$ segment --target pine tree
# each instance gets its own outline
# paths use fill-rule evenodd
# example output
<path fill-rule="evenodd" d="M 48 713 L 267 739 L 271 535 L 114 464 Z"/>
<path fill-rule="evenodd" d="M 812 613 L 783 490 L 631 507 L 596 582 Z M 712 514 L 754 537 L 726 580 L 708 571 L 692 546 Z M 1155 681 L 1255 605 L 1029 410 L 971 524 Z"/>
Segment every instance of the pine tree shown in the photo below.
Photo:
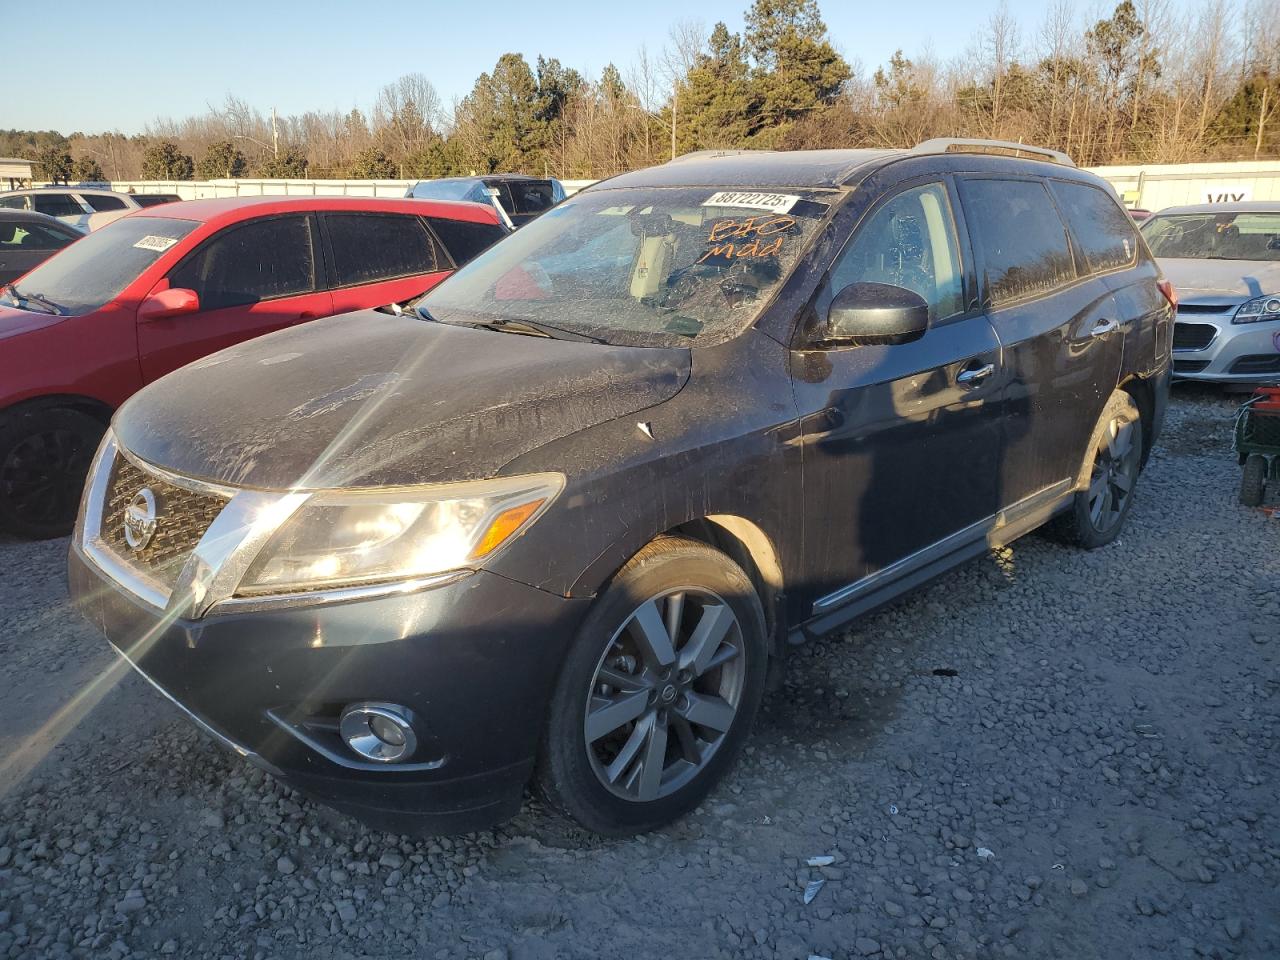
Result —
<path fill-rule="evenodd" d="M 745 45 L 754 63 L 751 79 L 759 103 L 757 141 L 774 144 L 795 121 L 832 103 L 851 74 L 849 66 L 831 45 L 816 0 L 755 0 L 746 17 Z"/>

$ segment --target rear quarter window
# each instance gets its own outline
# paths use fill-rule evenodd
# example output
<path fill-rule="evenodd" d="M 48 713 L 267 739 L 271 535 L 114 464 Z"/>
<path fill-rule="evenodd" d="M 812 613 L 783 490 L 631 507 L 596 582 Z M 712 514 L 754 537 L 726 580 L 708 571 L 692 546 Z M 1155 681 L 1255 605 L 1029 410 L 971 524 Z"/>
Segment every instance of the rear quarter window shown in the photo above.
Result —
<path fill-rule="evenodd" d="M 82 194 L 80 198 L 96 212 L 114 211 L 127 209 L 127 205 L 122 199 L 102 194 Z"/>
<path fill-rule="evenodd" d="M 992 305 L 997 306 L 1049 293 L 1073 281 L 1076 273 L 1066 229 L 1044 183 L 1033 180 L 968 179 L 961 182 L 965 213 L 973 239 L 981 251 Z"/>
<path fill-rule="evenodd" d="M 1053 181 L 1052 188 L 1089 271 L 1093 273 L 1106 272 L 1131 266 L 1136 262 L 1140 246 L 1131 217 L 1109 196 L 1102 189 L 1086 184 L 1063 181 Z"/>
<path fill-rule="evenodd" d="M 458 267 L 465 264 L 506 235 L 506 230 L 495 224 L 437 218 L 428 218 L 432 228 L 444 244 Z"/>

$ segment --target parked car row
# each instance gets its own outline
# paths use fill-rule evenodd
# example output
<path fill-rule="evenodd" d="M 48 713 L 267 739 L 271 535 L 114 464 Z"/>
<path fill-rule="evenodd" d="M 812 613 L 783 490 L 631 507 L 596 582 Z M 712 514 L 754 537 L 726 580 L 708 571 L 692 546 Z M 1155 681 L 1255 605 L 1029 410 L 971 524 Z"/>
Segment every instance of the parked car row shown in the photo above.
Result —
<path fill-rule="evenodd" d="M 792 644 L 833 629 L 968 559 L 1047 523 L 1063 540 L 1092 549 L 1120 533 L 1167 406 L 1176 295 L 1110 187 L 1057 153 L 1014 145 L 932 140 L 910 151 L 708 152 L 595 184 L 480 252 L 501 231 L 496 208 L 407 198 L 355 212 L 350 201 L 283 201 L 267 210 L 215 200 L 136 213 L 78 242 L 19 281 L 4 316 L 22 353 L 11 375 L 39 393 L 27 368 L 43 365 L 70 381 L 106 351 L 98 415 L 150 380 L 121 406 L 93 459 L 69 554 L 73 598 L 118 651 L 206 730 L 270 773 L 353 814 L 394 830 L 466 830 L 513 814 L 528 783 L 588 830 L 617 835 L 661 826 L 701 802 L 742 751 L 766 684 Z M 296 326 L 300 319 L 396 300 L 433 286 L 408 309 L 366 310 Z M 436 270 L 407 278 L 409 248 L 429 250 Z M 204 352 L 272 326 L 284 328 L 160 375 Z M 64 455 L 89 456 L 88 431 Z"/>
<path fill-rule="evenodd" d="M 12 191 L 0 194 L 0 210 L 28 210 L 54 217 L 80 231 L 86 233 L 99 228 L 133 211 L 180 200 L 178 196 L 171 194 L 149 194 L 141 195 L 122 193 L 103 188 L 79 186 L 75 187 L 54 187 L 49 187 Z"/>
<path fill-rule="evenodd" d="M 89 234 L 8 284 L 0 296 L 0 530 L 40 538 L 69 531 L 89 463 L 112 413 L 139 387 L 205 355 L 250 338 L 321 317 L 412 300 L 507 233 L 492 209 L 474 204 L 384 199 L 299 197 L 213 199 L 146 207 Z M 50 233 L 66 229 L 43 219 L 14 228 L 18 249 L 42 228 Z M 42 215 L 5 211 L 0 217 L 38 217 Z M 0 236 L 0 261 L 10 257 Z"/>

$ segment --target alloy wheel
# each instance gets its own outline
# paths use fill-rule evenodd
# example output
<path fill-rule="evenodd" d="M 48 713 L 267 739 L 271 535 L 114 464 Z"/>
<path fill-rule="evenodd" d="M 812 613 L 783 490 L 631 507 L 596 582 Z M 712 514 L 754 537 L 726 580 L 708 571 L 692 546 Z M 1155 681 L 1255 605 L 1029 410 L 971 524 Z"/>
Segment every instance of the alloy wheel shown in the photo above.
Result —
<path fill-rule="evenodd" d="M 1141 450 L 1137 438 L 1137 426 L 1135 421 L 1117 417 L 1108 422 L 1095 455 L 1088 491 L 1088 507 L 1090 522 L 1097 532 L 1106 533 L 1121 521 L 1136 483 Z"/>
<path fill-rule="evenodd" d="M 684 586 L 646 600 L 630 614 L 606 645 L 593 676 L 583 720 L 586 747 L 593 771 L 604 787 L 628 801 L 647 802 L 668 796 L 693 780 L 707 766 L 733 724 L 745 690 L 746 660 L 742 629 L 731 607 L 712 592 Z"/>

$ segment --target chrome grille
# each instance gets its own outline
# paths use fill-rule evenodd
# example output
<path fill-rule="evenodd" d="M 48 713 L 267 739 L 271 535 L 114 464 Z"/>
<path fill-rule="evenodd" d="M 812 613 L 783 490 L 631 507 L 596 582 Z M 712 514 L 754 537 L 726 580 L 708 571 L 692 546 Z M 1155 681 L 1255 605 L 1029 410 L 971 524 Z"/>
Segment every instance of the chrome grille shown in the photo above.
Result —
<path fill-rule="evenodd" d="M 101 516 L 100 542 L 122 561 L 168 589 L 172 589 L 188 557 L 227 502 L 223 497 L 192 491 L 144 471 L 124 456 L 117 454 L 107 483 Z M 150 489 L 156 500 L 156 526 L 153 538 L 141 550 L 130 547 L 125 536 L 125 510 L 143 487 Z"/>
<path fill-rule="evenodd" d="M 1176 322 L 1174 327 L 1173 350 L 1201 350 L 1209 346 L 1218 332 L 1216 327 L 1210 324 Z"/>

